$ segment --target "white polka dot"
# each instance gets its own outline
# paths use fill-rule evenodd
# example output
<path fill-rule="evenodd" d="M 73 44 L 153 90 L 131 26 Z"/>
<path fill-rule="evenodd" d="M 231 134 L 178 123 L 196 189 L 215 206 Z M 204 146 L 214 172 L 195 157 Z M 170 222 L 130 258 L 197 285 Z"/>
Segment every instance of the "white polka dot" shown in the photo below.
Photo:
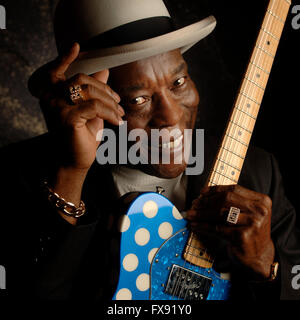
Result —
<path fill-rule="evenodd" d="M 156 203 L 153 201 L 148 201 L 144 204 L 143 208 L 143 212 L 144 214 L 147 218 L 151 218 L 155 217 L 158 211 L 158 207 Z"/>
<path fill-rule="evenodd" d="M 120 217 L 119 224 L 119 231 L 121 232 L 125 232 L 129 229 L 130 225 L 130 218 L 126 215 L 124 215 Z"/>
<path fill-rule="evenodd" d="M 116 300 L 131 300 L 132 298 L 132 294 L 130 290 L 126 288 L 124 288 L 119 290 L 116 296 Z"/>
<path fill-rule="evenodd" d="M 178 220 L 184 219 L 183 218 L 181 214 L 175 206 L 174 205 L 172 211 L 173 217 Z"/>
<path fill-rule="evenodd" d="M 150 283 L 149 275 L 145 273 L 143 273 L 138 276 L 136 280 L 136 285 L 137 289 L 141 291 L 145 291 L 149 289 Z"/>
<path fill-rule="evenodd" d="M 140 228 L 140 229 L 136 231 L 135 236 L 135 241 L 138 245 L 143 246 L 147 244 L 149 242 L 150 238 L 150 234 L 148 230 L 144 228 Z"/>
<path fill-rule="evenodd" d="M 126 271 L 130 272 L 134 271 L 137 267 L 139 263 L 139 261 L 136 255 L 131 253 L 126 255 L 123 260 L 123 266 Z"/>
<path fill-rule="evenodd" d="M 162 223 L 159 227 L 158 231 L 159 235 L 162 239 L 166 239 L 170 237 L 171 236 L 173 232 L 173 228 L 171 224 L 167 222 L 163 222 L 165 223 Z"/>
<path fill-rule="evenodd" d="M 151 265 L 153 258 L 155 255 L 158 249 L 159 248 L 154 248 L 150 250 L 148 256 L 148 260 Z"/>

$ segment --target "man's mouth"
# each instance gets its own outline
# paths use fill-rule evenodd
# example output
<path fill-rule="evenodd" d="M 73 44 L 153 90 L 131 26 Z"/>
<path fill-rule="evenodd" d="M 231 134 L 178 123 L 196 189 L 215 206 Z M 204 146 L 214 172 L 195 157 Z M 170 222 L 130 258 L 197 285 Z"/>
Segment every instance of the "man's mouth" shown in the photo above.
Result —
<path fill-rule="evenodd" d="M 159 147 L 163 149 L 175 149 L 181 145 L 183 139 L 183 135 L 180 136 L 173 141 L 162 143 L 159 144 Z"/>

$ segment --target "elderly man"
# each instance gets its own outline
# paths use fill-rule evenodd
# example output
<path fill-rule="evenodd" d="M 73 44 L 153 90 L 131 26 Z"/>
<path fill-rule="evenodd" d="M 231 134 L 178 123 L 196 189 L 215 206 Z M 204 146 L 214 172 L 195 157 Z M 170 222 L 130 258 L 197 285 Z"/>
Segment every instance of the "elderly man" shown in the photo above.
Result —
<path fill-rule="evenodd" d="M 205 143 L 205 170 L 203 175 L 189 176 L 185 174 L 187 161 L 175 162 L 175 138 L 166 146 L 171 156 L 169 162 L 148 163 L 134 167 L 129 164 L 101 165 L 96 161 L 97 150 L 101 144 L 97 136 L 104 127 L 109 127 L 116 131 L 126 120 L 128 132 L 136 128 L 144 130 L 149 140 L 152 129 L 177 129 L 183 134 L 185 130 L 194 128 L 199 100 L 199 95 L 191 78 L 182 53 L 211 32 L 216 24 L 214 18 L 210 17 L 195 24 L 176 31 L 172 29 L 168 12 L 161 0 L 104 0 L 74 1 L 62 0 L 56 9 L 55 28 L 59 57 L 36 72 L 29 82 L 30 91 L 39 98 L 49 130 L 47 134 L 5 149 L 1 154 L 3 173 L 1 197 L 2 201 L 1 226 L 7 229 L 0 233 L 6 244 L 2 258 L 8 274 L 7 289 L 10 294 L 31 294 L 43 299 L 71 299 L 78 296 L 89 299 L 111 299 L 116 287 L 119 262 L 114 228 L 116 216 L 116 199 L 130 191 L 155 191 L 157 186 L 163 186 L 167 197 L 181 210 L 186 210 L 192 231 L 210 240 L 208 246 L 218 242 L 216 251 L 218 255 L 214 267 L 218 272 L 230 272 L 232 276 L 232 289 L 230 295 L 231 299 L 287 299 L 299 296 L 292 286 L 292 267 L 300 262 L 300 234 L 295 228 L 295 211 L 285 197 L 276 161 L 269 153 L 250 147 L 238 185 L 223 185 L 208 187 L 205 182 L 217 151 L 217 143 L 206 138 Z M 230 208 L 239 208 L 239 215 L 234 224 L 227 223 L 225 218 Z M 159 146 L 159 154 L 164 153 L 163 140 Z"/>

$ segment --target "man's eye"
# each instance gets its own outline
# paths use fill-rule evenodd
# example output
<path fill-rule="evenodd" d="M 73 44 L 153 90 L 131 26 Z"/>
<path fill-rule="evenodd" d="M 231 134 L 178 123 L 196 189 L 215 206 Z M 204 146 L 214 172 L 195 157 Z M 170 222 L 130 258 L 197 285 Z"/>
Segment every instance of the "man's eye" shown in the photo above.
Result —
<path fill-rule="evenodd" d="M 176 87 L 182 86 L 186 81 L 186 77 L 182 77 L 178 79 L 174 82 L 173 86 L 174 85 Z"/>
<path fill-rule="evenodd" d="M 146 100 L 145 98 L 141 96 L 142 97 L 138 97 L 131 100 L 130 103 L 135 105 L 139 105 L 143 104 Z"/>

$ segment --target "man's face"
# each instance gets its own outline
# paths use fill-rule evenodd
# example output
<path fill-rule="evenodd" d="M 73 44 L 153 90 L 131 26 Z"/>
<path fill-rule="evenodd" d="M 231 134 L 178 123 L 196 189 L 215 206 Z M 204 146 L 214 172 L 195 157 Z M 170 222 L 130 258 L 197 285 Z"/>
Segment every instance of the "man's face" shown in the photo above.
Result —
<path fill-rule="evenodd" d="M 128 131 L 136 128 L 146 130 L 149 140 L 152 129 L 166 129 L 170 132 L 174 129 L 179 129 L 183 135 L 184 129 L 191 129 L 194 127 L 199 101 L 199 96 L 194 84 L 188 74 L 187 65 L 182 56 L 179 50 L 175 50 L 139 61 L 124 65 L 110 70 L 110 82 L 113 89 L 120 95 L 121 99 L 120 105 L 124 108 L 126 115 L 122 118 L 127 121 Z M 179 164 L 174 161 L 177 152 L 175 146 L 169 145 L 170 158 L 171 162 L 167 164 L 161 163 L 144 165 L 139 168 L 149 174 L 164 178 L 175 178 L 185 170 L 186 164 L 183 156 L 183 161 Z M 160 153 L 164 151 L 161 145 L 159 149 Z"/>

